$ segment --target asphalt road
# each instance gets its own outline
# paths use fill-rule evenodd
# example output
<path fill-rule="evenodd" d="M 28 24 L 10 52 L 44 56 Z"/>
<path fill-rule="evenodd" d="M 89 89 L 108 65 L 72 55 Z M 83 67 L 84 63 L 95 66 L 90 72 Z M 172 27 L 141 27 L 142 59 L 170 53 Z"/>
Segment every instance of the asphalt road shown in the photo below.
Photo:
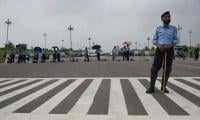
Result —
<path fill-rule="evenodd" d="M 150 70 L 152 62 L 152 58 L 147 62 L 144 57 L 133 58 L 136 60 L 134 61 L 121 61 L 121 57 L 115 61 L 111 61 L 110 57 L 105 61 L 98 61 L 94 58 L 89 62 L 84 62 L 79 57 L 79 62 L 75 62 L 47 63 L 31 64 L 33 63 L 11 64 L 0 64 L 0 100 L 0 115 L 2 119 L 13 119 L 17 120 L 26 119 L 53 119 L 57 120 L 57 118 L 70 119 L 78 119 L 99 120 L 103 119 L 107 120 L 116 119 L 138 119 L 138 114 L 143 119 L 175 119 L 199 119 L 200 104 L 199 100 L 200 80 L 200 61 L 195 61 L 191 59 L 184 60 L 176 59 L 173 64 L 173 69 L 170 80 L 167 86 L 170 90 L 170 94 L 163 94 L 160 90 L 160 86 L 161 80 L 159 79 L 156 83 L 155 93 L 150 95 L 145 93 L 149 86 L 149 79 L 145 78 L 150 76 Z M 162 70 L 160 70 L 159 76 L 161 76 Z"/>
<path fill-rule="evenodd" d="M 83 63 L 82 58 L 77 62 L 68 62 L 70 61 L 59 63 L 45 63 L 33 64 L 29 63 L 15 64 L 0 64 L 0 78 L 10 78 L 14 77 L 21 78 L 28 78 L 26 77 L 32 78 L 39 77 L 43 78 L 56 77 L 106 77 L 148 77 L 150 74 L 150 70 L 152 62 L 152 57 L 150 61 L 146 61 L 145 62 L 144 57 L 133 58 L 136 60 L 134 61 L 111 61 L 109 56 L 109 58 L 107 61 L 96 61 L 94 57 L 90 62 L 84 62 Z M 176 59 L 173 64 L 173 69 L 171 75 L 171 76 L 176 77 L 199 77 L 200 75 L 200 61 L 195 61 L 191 59 L 188 59 L 184 61 L 180 59 Z M 160 76 L 161 76 L 162 70 L 160 70 L 159 75 Z"/>

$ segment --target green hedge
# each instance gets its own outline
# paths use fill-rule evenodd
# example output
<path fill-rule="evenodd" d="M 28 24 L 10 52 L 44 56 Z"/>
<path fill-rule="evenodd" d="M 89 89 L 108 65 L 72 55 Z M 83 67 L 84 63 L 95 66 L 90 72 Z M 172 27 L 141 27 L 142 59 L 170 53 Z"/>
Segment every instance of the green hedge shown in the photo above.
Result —
<path fill-rule="evenodd" d="M 5 59 L 6 51 L 4 48 L 0 48 L 0 63 L 4 63 Z"/>

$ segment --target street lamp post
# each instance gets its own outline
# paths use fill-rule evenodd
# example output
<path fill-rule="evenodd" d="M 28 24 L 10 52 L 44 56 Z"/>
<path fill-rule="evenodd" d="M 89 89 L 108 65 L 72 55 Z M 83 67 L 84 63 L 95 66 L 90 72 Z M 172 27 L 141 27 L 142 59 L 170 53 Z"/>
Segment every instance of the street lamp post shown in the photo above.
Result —
<path fill-rule="evenodd" d="M 178 31 L 179 44 L 181 44 L 180 40 L 181 41 L 180 33 L 182 29 L 182 28 L 179 24 L 177 29 Z"/>
<path fill-rule="evenodd" d="M 6 45 L 8 42 L 8 36 L 9 26 L 11 23 L 12 22 L 8 19 L 8 20 L 4 22 L 7 24 L 7 32 L 6 41 Z"/>
<path fill-rule="evenodd" d="M 70 49 L 69 53 L 70 57 L 70 61 L 74 62 L 75 61 L 74 56 L 72 45 L 72 37 L 71 32 L 74 28 L 70 25 L 68 28 L 68 29 L 70 32 Z"/>
<path fill-rule="evenodd" d="M 63 48 L 63 44 L 64 40 L 60 40 L 62 41 L 62 50 Z"/>
<path fill-rule="evenodd" d="M 90 37 L 88 38 L 89 42 L 89 49 L 91 49 L 91 42 L 90 44 L 91 38 Z"/>
<path fill-rule="evenodd" d="M 193 33 L 191 29 L 189 32 L 190 36 L 190 49 L 191 47 L 191 34 Z"/>
<path fill-rule="evenodd" d="M 46 39 L 47 33 L 44 33 L 43 36 L 44 36 L 45 44 L 45 50 L 43 51 L 46 51 Z"/>
<path fill-rule="evenodd" d="M 68 28 L 68 29 L 70 32 L 70 47 L 72 50 L 72 39 L 71 30 L 72 32 L 74 28 L 70 25 Z"/>
<path fill-rule="evenodd" d="M 148 37 L 147 36 L 148 45 L 148 49 L 150 49 L 149 46 L 149 42 L 150 38 Z"/>

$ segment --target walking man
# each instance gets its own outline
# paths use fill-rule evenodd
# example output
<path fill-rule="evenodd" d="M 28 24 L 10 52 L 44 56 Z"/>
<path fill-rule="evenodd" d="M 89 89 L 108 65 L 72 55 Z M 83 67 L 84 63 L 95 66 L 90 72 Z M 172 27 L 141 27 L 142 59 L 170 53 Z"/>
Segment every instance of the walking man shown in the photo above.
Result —
<path fill-rule="evenodd" d="M 85 61 L 89 61 L 89 58 L 87 46 L 84 51 Z"/>
<path fill-rule="evenodd" d="M 117 52 L 116 46 L 114 46 L 114 48 L 112 50 L 112 61 L 115 61 L 115 59 Z"/>
<path fill-rule="evenodd" d="M 194 60 L 198 60 L 199 56 L 199 48 L 197 47 L 194 52 Z"/>
<path fill-rule="evenodd" d="M 146 92 L 147 94 L 152 93 L 154 93 L 154 88 L 157 77 L 159 71 L 163 64 L 163 71 L 161 87 L 161 91 L 162 91 L 165 93 L 169 93 L 169 92 L 166 87 L 170 73 L 172 69 L 172 63 L 174 55 L 174 47 L 177 43 L 178 42 L 177 33 L 177 28 L 169 24 L 171 20 L 170 12 L 168 11 L 161 15 L 161 19 L 164 25 L 157 27 L 153 40 L 153 44 L 157 46 L 154 58 L 154 61 L 151 69 L 150 86 L 148 90 Z"/>
<path fill-rule="evenodd" d="M 100 48 L 99 49 L 95 49 L 97 50 L 95 51 L 97 55 L 97 60 L 100 61 L 100 55 L 102 51 Z"/>

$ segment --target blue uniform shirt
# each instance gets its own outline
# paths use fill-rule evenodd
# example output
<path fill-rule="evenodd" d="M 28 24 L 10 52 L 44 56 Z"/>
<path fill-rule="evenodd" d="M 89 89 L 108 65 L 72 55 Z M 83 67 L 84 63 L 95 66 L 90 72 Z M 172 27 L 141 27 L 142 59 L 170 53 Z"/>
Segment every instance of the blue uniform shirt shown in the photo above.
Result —
<path fill-rule="evenodd" d="M 154 44 L 167 45 L 167 44 L 170 45 L 176 45 L 178 42 L 177 31 L 176 27 L 170 25 L 168 26 L 161 26 L 157 27 L 155 34 L 153 38 L 153 42 Z"/>

